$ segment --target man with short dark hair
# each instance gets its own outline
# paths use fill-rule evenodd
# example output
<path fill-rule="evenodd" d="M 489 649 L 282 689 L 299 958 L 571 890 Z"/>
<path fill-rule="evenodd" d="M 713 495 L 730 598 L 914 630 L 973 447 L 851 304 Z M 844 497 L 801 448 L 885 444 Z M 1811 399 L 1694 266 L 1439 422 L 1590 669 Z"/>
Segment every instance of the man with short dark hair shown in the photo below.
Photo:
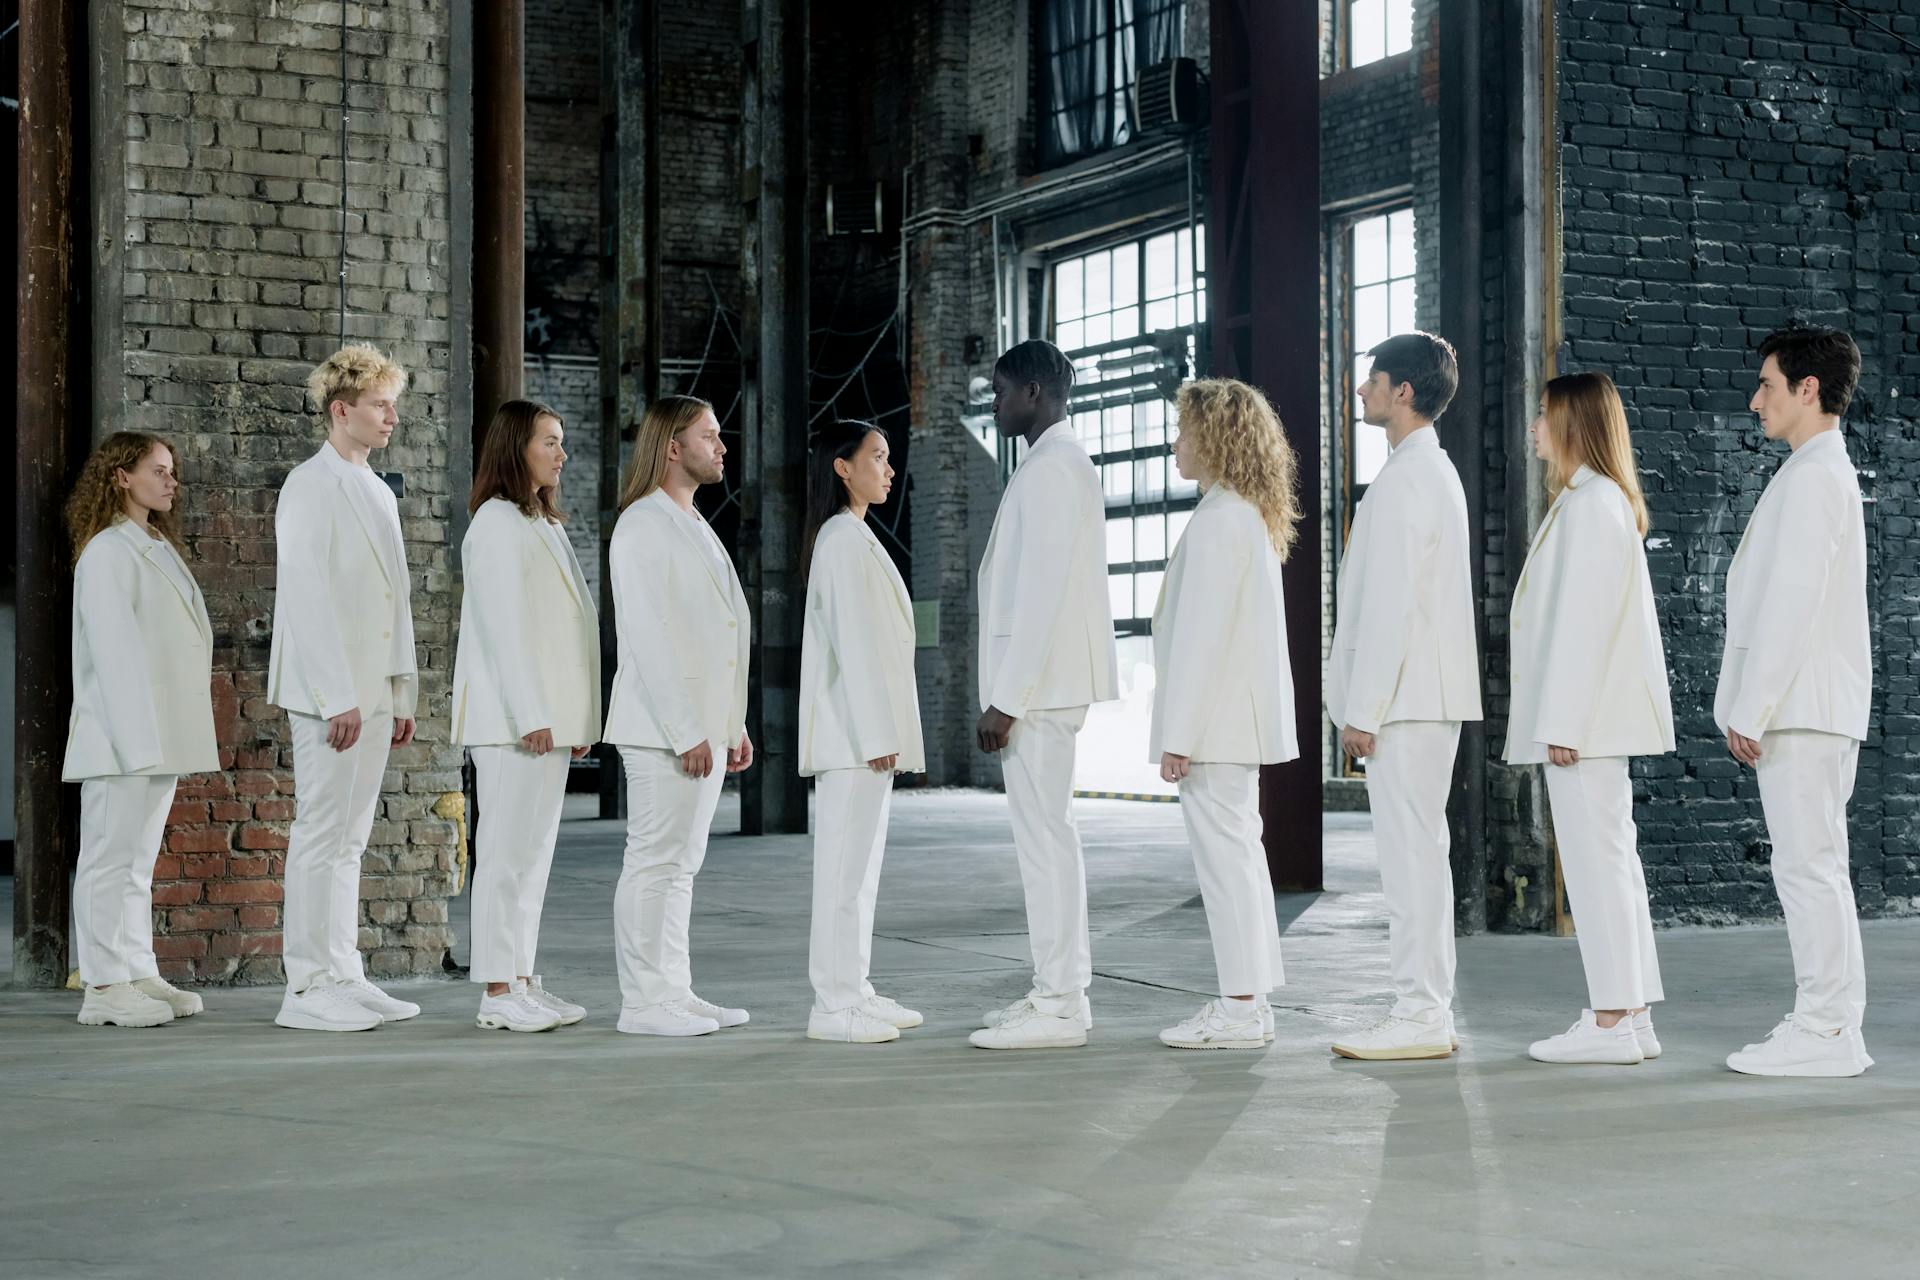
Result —
<path fill-rule="evenodd" d="M 1067 412 L 1074 367 L 1054 344 L 1033 339 L 1009 349 L 994 365 L 993 414 L 1003 437 L 1024 439 L 1028 447 L 1003 496 L 979 573 L 979 747 L 1001 758 L 1027 912 L 1035 973 L 1028 996 L 986 1016 L 987 1026 L 970 1037 L 973 1045 L 991 1050 L 1084 1046 L 1091 1019 L 1087 995 L 1091 964 L 1084 863 L 1071 808 L 1076 740 L 1091 703 L 1117 698 L 1116 657 L 1106 573 L 1104 498 L 1097 470 L 1075 436 Z"/>
<path fill-rule="evenodd" d="M 1728 1056 L 1727 1065 L 1742 1073 L 1772 1076 L 1855 1077 L 1871 1065 L 1861 1033 L 1865 1002 L 1864 965 L 1850 870 L 1846 809 L 1853 789 L 1858 750 L 1869 724 L 1872 675 L 1866 592 L 1866 545 L 1859 482 L 1838 427 L 1859 377 L 1860 356 L 1851 336 L 1840 330 L 1802 327 L 1773 332 L 1760 344 L 1761 368 L 1751 404 L 1768 439 L 1785 441 L 1792 452 L 1765 488 L 1728 571 L 1725 649 L 1713 713 L 1734 758 L 1755 769 L 1772 849 L 1771 867 L 1787 924 L 1798 990 L 1793 1010 L 1765 1039 Z"/>
<path fill-rule="evenodd" d="M 1482 718 L 1466 505 L 1462 484 L 1433 427 L 1459 385 L 1453 348 L 1436 335 L 1419 332 L 1393 336 L 1370 350 L 1371 374 L 1358 389 L 1366 424 L 1385 428 L 1391 452 L 1356 510 L 1337 582 L 1337 622 L 1325 689 L 1326 708 L 1346 754 L 1365 762 L 1383 892 L 1389 909 L 1389 947 L 1395 1003 L 1383 1018 L 1338 1040 L 1332 1047 L 1341 1056 L 1371 1060 L 1446 1058 L 1453 1050 L 1454 923 L 1447 804 L 1462 722 Z"/>

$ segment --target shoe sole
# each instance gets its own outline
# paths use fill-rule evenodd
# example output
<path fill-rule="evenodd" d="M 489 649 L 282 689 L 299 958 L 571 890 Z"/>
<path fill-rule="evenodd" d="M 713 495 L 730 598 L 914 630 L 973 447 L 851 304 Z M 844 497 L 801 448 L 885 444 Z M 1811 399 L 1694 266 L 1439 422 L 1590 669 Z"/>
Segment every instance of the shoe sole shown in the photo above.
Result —
<path fill-rule="evenodd" d="M 805 1036 L 810 1040 L 828 1043 L 869 1044 L 894 1042 L 901 1037 L 897 1034 L 890 1036 L 863 1036 L 859 1037 L 819 1034 L 809 1030 Z"/>
<path fill-rule="evenodd" d="M 1329 1047 L 1336 1055 L 1353 1060 L 1376 1061 L 1431 1060 L 1448 1058 L 1455 1051 L 1448 1045 L 1405 1046 L 1386 1049 L 1370 1049 L 1334 1044 Z"/>
<path fill-rule="evenodd" d="M 615 1028 L 620 1034 L 637 1035 L 647 1035 L 674 1038 L 690 1038 L 711 1034 L 720 1028 L 694 1030 L 637 1028 L 619 1026 Z"/>
<path fill-rule="evenodd" d="M 1084 1047 L 1088 1040 L 1084 1033 L 1076 1037 L 1063 1037 L 1055 1039 L 1019 1044 L 983 1044 L 969 1039 L 973 1047 L 989 1050 L 1015 1050 Z"/>
<path fill-rule="evenodd" d="M 77 1019 L 79 1025 L 94 1027 L 110 1025 L 131 1028 L 148 1028 L 166 1025 L 175 1020 L 173 1016 L 154 1019 L 119 1018 L 115 1016 L 98 1014 L 91 1015 L 81 1014 Z"/>
<path fill-rule="evenodd" d="M 1766 1078 L 1852 1078 L 1864 1073 L 1871 1064 L 1853 1062 L 1842 1064 L 1807 1064 L 1798 1068 L 1745 1068 L 1736 1066 L 1729 1060 L 1727 1067 L 1735 1073 Z M 1809 1065 L 1814 1069 L 1806 1069 Z"/>
<path fill-rule="evenodd" d="M 369 1008 L 369 1012 L 378 1016 L 385 1022 L 397 1022 L 409 1020 L 420 1015 L 421 1009 L 415 1006 L 411 1012 L 388 1014 L 376 1009 Z"/>
<path fill-rule="evenodd" d="M 1644 1057 L 1633 1059 L 1565 1059 L 1543 1058 L 1529 1052 L 1528 1056 L 1530 1060 L 1548 1065 L 1590 1065 L 1613 1066 L 1633 1066 L 1640 1065 L 1645 1061 Z"/>
<path fill-rule="evenodd" d="M 1266 1048 L 1268 1042 L 1263 1040 L 1206 1041 L 1171 1040 L 1161 1037 L 1161 1043 L 1170 1048 L 1194 1050 L 1222 1049 L 1227 1050 L 1256 1050 Z"/>
<path fill-rule="evenodd" d="M 365 1025 L 355 1025 L 324 1021 L 297 1014 L 283 1013 L 275 1015 L 274 1024 L 283 1028 L 314 1031 L 345 1032 L 369 1031 L 380 1028 L 382 1020 L 375 1016 L 375 1020 Z"/>
<path fill-rule="evenodd" d="M 481 1029 L 501 1029 L 513 1032 L 534 1033 L 553 1030 L 562 1024 L 555 1022 L 539 1025 L 515 1024 L 503 1018 L 480 1015 L 476 1017 L 476 1026 Z"/>
<path fill-rule="evenodd" d="M 883 1019 L 898 1030 L 906 1030 L 921 1027 L 926 1019 L 922 1016 L 915 1018 L 911 1021 L 898 1021 Z"/>

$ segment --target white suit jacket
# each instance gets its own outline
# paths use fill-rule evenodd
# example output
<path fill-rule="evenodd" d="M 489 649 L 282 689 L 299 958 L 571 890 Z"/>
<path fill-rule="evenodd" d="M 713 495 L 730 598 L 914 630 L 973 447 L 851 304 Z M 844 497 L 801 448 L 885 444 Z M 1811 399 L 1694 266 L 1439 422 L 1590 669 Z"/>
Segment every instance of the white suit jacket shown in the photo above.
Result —
<path fill-rule="evenodd" d="M 1714 705 L 1715 724 L 1756 739 L 1770 729 L 1811 729 L 1865 740 L 1870 716 L 1872 677 L 1866 594 L 1866 548 L 1859 482 L 1839 430 L 1814 435 L 1789 457 L 1769 483 L 1746 528 L 1727 577 L 1725 650 Z"/>
<path fill-rule="evenodd" d="M 506 498 L 493 498 L 475 511 L 461 548 L 465 584 L 453 682 L 452 741 L 459 745 L 506 745 L 542 728 L 551 729 L 555 747 L 585 746 L 597 742 L 602 712 L 597 611 L 569 541 L 541 516 L 528 517 Z"/>
<path fill-rule="evenodd" d="M 1512 600 L 1510 705 L 1505 758 L 1511 764 L 1546 762 L 1548 745 L 1574 748 L 1587 758 L 1671 753 L 1675 745 L 1667 669 L 1643 543 L 1626 495 L 1614 481 L 1582 465 L 1554 501 L 1536 533 Z"/>
<path fill-rule="evenodd" d="M 983 710 L 991 706 L 1017 718 L 1030 710 L 1078 707 L 1118 698 L 1114 634 L 1107 580 L 1103 495 L 1097 471 L 1065 420 L 1048 429 L 1026 453 L 1002 495 L 978 577 L 979 700 Z"/>
<path fill-rule="evenodd" d="M 72 623 L 73 701 L 62 778 L 68 781 L 119 775 L 182 775 L 219 769 L 210 687 L 212 638 L 203 596 L 172 543 L 153 537 L 131 520 L 119 519 L 88 542 L 76 565 Z"/>
<path fill-rule="evenodd" d="M 1477 721 L 1482 715 L 1465 497 L 1458 476 L 1431 426 L 1414 431 L 1392 451 L 1356 510 L 1338 574 L 1337 622 L 1325 687 L 1326 708 L 1332 724 L 1371 733 L 1396 720 Z"/>
<path fill-rule="evenodd" d="M 826 770 L 864 767 L 872 759 L 897 754 L 899 773 L 926 771 L 914 665 L 915 633 L 910 595 L 892 560 L 864 520 L 844 511 L 827 520 L 816 537 L 808 579 L 801 662 L 799 717 L 799 772 L 806 777 Z"/>
<path fill-rule="evenodd" d="M 749 606 L 731 563 L 721 577 L 713 553 L 719 545 L 711 530 L 683 512 L 662 489 L 628 506 L 617 521 L 609 552 L 618 644 L 618 662 L 603 741 L 616 745 L 668 749 L 681 755 L 706 742 L 717 756 L 738 744 L 745 727 L 750 640 Z"/>
<path fill-rule="evenodd" d="M 415 716 L 418 682 L 410 604 L 410 584 L 396 501 L 385 485 L 367 485 L 364 473 L 324 442 L 314 457 L 292 469 L 281 489 L 275 516 L 277 575 L 268 683 L 268 700 L 290 712 L 330 718 L 357 707 L 364 717 L 389 711 L 399 720 Z"/>
<path fill-rule="evenodd" d="M 1168 563 L 1152 623 L 1155 681 L 1149 760 L 1156 763 L 1166 751 L 1199 762 L 1278 764 L 1299 757 L 1282 588 L 1282 563 L 1259 510 L 1232 490 L 1216 485 L 1204 495 Z"/>

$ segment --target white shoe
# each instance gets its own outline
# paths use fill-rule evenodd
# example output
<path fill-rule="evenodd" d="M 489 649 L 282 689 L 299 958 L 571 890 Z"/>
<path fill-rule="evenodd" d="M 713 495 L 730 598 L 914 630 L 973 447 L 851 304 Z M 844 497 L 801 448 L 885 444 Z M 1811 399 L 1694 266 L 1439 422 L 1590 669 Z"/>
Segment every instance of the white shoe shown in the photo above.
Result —
<path fill-rule="evenodd" d="M 1436 1059 L 1448 1057 L 1454 1048 L 1449 1019 L 1442 1016 L 1403 1018 L 1389 1014 L 1369 1026 L 1344 1036 L 1331 1045 L 1332 1052 L 1347 1058 L 1372 1061 Z"/>
<path fill-rule="evenodd" d="M 902 1030 L 921 1026 L 925 1020 L 921 1013 L 904 1007 L 891 998 L 875 994 L 865 998 L 859 1007 L 861 1011 L 870 1017 Z"/>
<path fill-rule="evenodd" d="M 974 1031 L 970 1036 L 970 1044 L 985 1049 L 1029 1049 L 1079 1047 L 1087 1043 L 1087 1027 L 1081 1019 L 1044 1014 L 1026 1001 L 1023 1008 L 1010 1014 L 995 1026 Z"/>
<path fill-rule="evenodd" d="M 1816 1032 L 1804 1027 L 1790 1014 L 1778 1024 L 1764 1041 L 1746 1046 L 1725 1059 L 1728 1068 L 1743 1074 L 1778 1077 L 1846 1078 L 1860 1075 L 1872 1064 L 1858 1031 L 1850 1029 L 1828 1034 Z"/>
<path fill-rule="evenodd" d="M 1166 1046 L 1187 1049 L 1263 1049 L 1266 1045 L 1263 1021 L 1257 1004 L 1243 1011 L 1223 998 L 1206 1002 L 1196 1015 L 1161 1032 L 1158 1037 Z"/>
<path fill-rule="evenodd" d="M 1270 1044 L 1275 1039 L 1275 1024 L 1273 1011 L 1267 995 L 1256 996 L 1260 1017 L 1263 1041 Z"/>
<path fill-rule="evenodd" d="M 277 1025 L 287 1028 L 321 1031 L 364 1031 L 379 1027 L 384 1019 L 352 996 L 344 985 L 323 980 L 301 992 L 288 991 L 274 1020 Z"/>
<path fill-rule="evenodd" d="M 1631 1017 L 1624 1017 L 1612 1027 L 1600 1028 L 1593 1010 L 1588 1009 L 1566 1032 L 1531 1044 L 1528 1053 L 1533 1060 L 1557 1064 L 1638 1065 L 1645 1059 Z"/>
<path fill-rule="evenodd" d="M 421 1010 L 419 1005 L 393 997 L 363 977 L 358 979 L 342 982 L 337 985 L 351 998 L 387 1022 L 403 1021 L 417 1016 Z"/>
<path fill-rule="evenodd" d="M 616 1029 L 624 1034 L 687 1037 L 709 1034 L 721 1028 L 715 1019 L 698 1014 L 681 1002 L 668 1001 L 648 1006 L 623 1006 Z"/>
<path fill-rule="evenodd" d="M 86 990 L 78 1017 L 79 1024 L 89 1026 L 151 1027 L 164 1025 L 174 1020 L 175 1014 L 166 1002 L 156 999 L 140 990 L 132 983 L 119 983 L 97 988 L 89 986 Z"/>
<path fill-rule="evenodd" d="M 507 992 L 496 995 L 483 993 L 476 1018 L 476 1025 L 482 1029 L 502 1029 L 510 1031 L 531 1033 L 551 1030 L 562 1024 L 557 1013 L 531 996 L 525 984 L 515 981 Z"/>
<path fill-rule="evenodd" d="M 1032 992 L 1010 1005 L 992 1010 L 983 1015 L 982 1024 L 986 1027 L 997 1027 L 1017 1012 L 1025 1008 L 1032 1007 Z M 1080 1021 L 1089 1031 L 1093 1024 L 1088 996 L 1083 990 L 1080 994 Z"/>
<path fill-rule="evenodd" d="M 898 1039 L 900 1034 L 898 1026 L 869 1012 L 864 1005 L 833 1012 L 814 1012 L 810 1014 L 807 1032 L 808 1039 L 849 1043 L 881 1043 Z"/>
<path fill-rule="evenodd" d="M 1650 1060 L 1661 1057 L 1662 1047 L 1655 1033 L 1651 1018 L 1650 1010 L 1643 1010 L 1631 1016 L 1636 1038 L 1644 1058 Z"/>
<path fill-rule="evenodd" d="M 190 1017 L 203 1011 L 205 1005 L 200 995 L 174 987 L 158 976 L 133 980 L 131 984 L 138 991 L 167 1005 L 175 1018 Z"/>
<path fill-rule="evenodd" d="M 540 975 L 535 974 L 528 980 L 526 994 L 534 1001 L 557 1015 L 559 1026 L 572 1026 L 583 1020 L 587 1012 L 584 1007 L 567 1001 L 549 992 L 543 987 Z"/>
<path fill-rule="evenodd" d="M 694 1014 L 713 1020 L 723 1029 L 744 1025 L 750 1021 L 748 1010 L 717 1005 L 690 992 L 681 1003 Z"/>

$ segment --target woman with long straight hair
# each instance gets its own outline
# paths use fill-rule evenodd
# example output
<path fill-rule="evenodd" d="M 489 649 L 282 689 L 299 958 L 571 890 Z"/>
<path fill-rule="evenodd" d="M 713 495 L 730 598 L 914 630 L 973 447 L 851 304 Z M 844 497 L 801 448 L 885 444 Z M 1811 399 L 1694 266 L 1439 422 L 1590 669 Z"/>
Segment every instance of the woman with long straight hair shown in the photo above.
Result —
<path fill-rule="evenodd" d="M 1160 1033 L 1164 1045 L 1188 1049 L 1261 1049 L 1274 1038 L 1268 994 L 1284 981 L 1274 895 L 1262 839 L 1258 779 L 1260 766 L 1298 758 L 1281 569 L 1295 542 L 1299 513 L 1296 457 L 1275 411 L 1261 391 L 1234 379 L 1207 379 L 1182 386 L 1176 401 L 1178 432 L 1171 452 L 1180 475 L 1197 483 L 1204 493 L 1169 561 L 1152 623 L 1156 679 L 1149 753 L 1165 781 L 1176 783 L 1213 944 L 1219 995 L 1192 1017 Z"/>
<path fill-rule="evenodd" d="M 895 772 L 925 772 L 914 665 L 915 631 L 908 588 L 867 522 L 870 509 L 887 501 L 895 474 L 887 433 L 869 422 L 836 422 L 821 432 L 810 449 L 802 556 L 807 585 L 801 666 L 799 765 L 801 775 L 815 778 L 814 867 L 809 969 L 815 995 L 807 1035 L 816 1040 L 864 1043 L 889 1041 L 923 1022 L 922 1015 L 875 991 L 868 978 L 873 920 Z"/>
<path fill-rule="evenodd" d="M 1530 1056 L 1551 1063 L 1637 1064 L 1660 1053 L 1649 1010 L 1663 993 L 1632 807 L 1629 757 L 1670 752 L 1675 748 L 1667 671 L 1644 547 L 1649 521 L 1622 401 L 1604 373 L 1579 373 L 1549 380 L 1530 436 L 1545 465 L 1551 504 L 1534 538 L 1511 605 L 1511 696 L 1505 757 L 1510 764 L 1544 763 L 1552 820 L 1569 902 L 1574 911 L 1590 1006 L 1566 1032 L 1531 1044 Z"/>
<path fill-rule="evenodd" d="M 211 700 L 212 635 L 202 594 L 182 557 L 175 513 L 178 488 L 175 453 L 164 440 L 144 433 L 116 432 L 94 448 L 64 509 L 76 562 L 72 619 L 73 701 L 62 780 L 81 783 L 80 847 L 73 897 L 77 966 L 86 989 L 78 1021 L 87 1026 L 153 1027 L 202 1011 L 201 996 L 175 988 L 160 977 L 152 941 L 152 878 L 179 776 L 220 768 Z"/>
<path fill-rule="evenodd" d="M 509 400 L 497 410 L 482 441 L 469 500 L 470 523 L 461 547 L 464 587 L 453 687 L 452 741 L 467 748 L 474 760 L 478 806 L 471 931 L 471 978 L 485 985 L 475 1023 L 481 1028 L 534 1033 L 579 1022 L 587 1011 L 548 991 L 535 968 L 540 919 L 560 821 L 570 760 L 584 757 L 598 737 L 601 710 L 598 612 L 566 532 L 557 494 L 566 459 L 563 418 L 552 408 L 530 400 Z"/>

